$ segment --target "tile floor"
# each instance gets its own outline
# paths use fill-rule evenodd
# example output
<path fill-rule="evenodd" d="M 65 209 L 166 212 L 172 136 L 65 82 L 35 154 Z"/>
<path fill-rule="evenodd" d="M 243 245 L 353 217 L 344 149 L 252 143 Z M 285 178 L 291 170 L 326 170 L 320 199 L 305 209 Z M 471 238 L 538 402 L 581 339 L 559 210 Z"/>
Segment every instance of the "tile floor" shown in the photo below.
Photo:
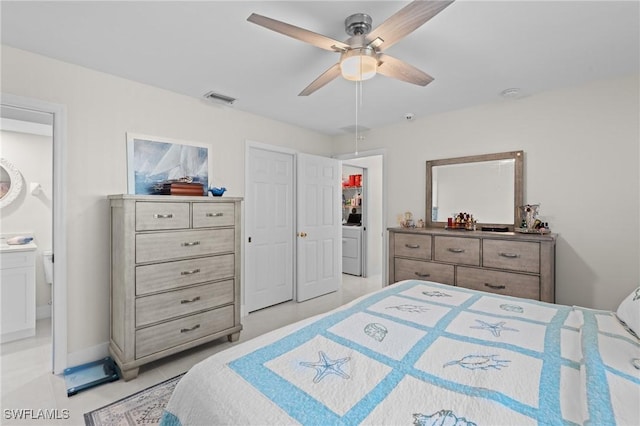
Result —
<path fill-rule="evenodd" d="M 85 391 L 67 398 L 64 378 L 60 375 L 53 375 L 50 371 L 51 344 L 50 339 L 51 319 L 38 320 L 36 337 L 0 345 L 1 383 L 0 387 L 2 412 L 0 420 L 1 425 L 51 424 L 84 425 L 83 414 L 182 373 L 198 362 L 232 345 L 224 338 L 141 367 L 138 378 L 129 382 L 120 380 Z M 252 313 L 242 319 L 243 327 L 239 342 L 245 341 L 282 326 L 329 310 L 382 287 L 382 278 L 378 276 L 364 279 L 343 274 L 343 286 L 339 291 L 301 303 L 287 302 Z M 7 417 L 7 410 L 13 409 L 57 409 L 61 416 L 63 410 L 68 410 L 69 418 L 65 420 L 14 420 Z"/>

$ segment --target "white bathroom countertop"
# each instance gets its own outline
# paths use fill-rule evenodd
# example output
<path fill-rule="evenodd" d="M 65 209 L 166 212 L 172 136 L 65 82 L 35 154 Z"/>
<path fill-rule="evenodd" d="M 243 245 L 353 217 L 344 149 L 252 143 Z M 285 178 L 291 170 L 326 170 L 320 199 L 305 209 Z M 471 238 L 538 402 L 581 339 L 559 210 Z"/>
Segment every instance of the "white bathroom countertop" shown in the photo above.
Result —
<path fill-rule="evenodd" d="M 1 238 L 0 243 L 0 253 L 22 252 L 23 251 L 34 251 L 37 249 L 37 245 L 32 241 L 26 244 L 18 245 L 11 245 L 7 244 L 5 240 Z"/>

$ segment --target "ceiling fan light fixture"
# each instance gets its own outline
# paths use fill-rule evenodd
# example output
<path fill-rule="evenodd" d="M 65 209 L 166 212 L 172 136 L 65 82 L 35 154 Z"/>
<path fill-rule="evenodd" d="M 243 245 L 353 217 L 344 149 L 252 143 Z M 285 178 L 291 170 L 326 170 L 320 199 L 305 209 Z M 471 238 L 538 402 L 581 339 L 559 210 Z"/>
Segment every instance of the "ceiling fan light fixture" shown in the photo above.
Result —
<path fill-rule="evenodd" d="M 378 61 L 376 53 L 373 49 L 364 47 L 366 48 L 352 49 L 348 50 L 341 55 L 340 65 L 341 73 L 344 78 L 351 81 L 362 81 L 367 80 L 375 76 L 377 72 Z"/>

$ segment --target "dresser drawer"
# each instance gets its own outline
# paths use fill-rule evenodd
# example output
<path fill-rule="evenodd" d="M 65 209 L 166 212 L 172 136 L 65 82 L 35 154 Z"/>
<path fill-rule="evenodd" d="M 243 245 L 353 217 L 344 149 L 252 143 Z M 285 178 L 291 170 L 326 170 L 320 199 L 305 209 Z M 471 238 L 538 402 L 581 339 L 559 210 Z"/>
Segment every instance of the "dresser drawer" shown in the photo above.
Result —
<path fill-rule="evenodd" d="M 540 281 L 538 276 L 527 275 L 507 272 L 496 271 L 462 267 L 458 267 L 457 272 L 456 285 L 461 287 L 505 295 L 531 299 L 540 300 Z"/>
<path fill-rule="evenodd" d="M 404 234 L 396 233 L 394 237 L 394 252 L 395 256 L 400 256 L 424 259 L 429 261 L 431 258 L 431 235 L 424 235 Z"/>
<path fill-rule="evenodd" d="M 136 327 L 148 325 L 164 320 L 186 315 L 212 308 L 233 302 L 234 298 L 234 293 L 233 280 L 219 282 L 197 286 L 175 291 L 137 298 L 135 310 L 136 312 Z"/>
<path fill-rule="evenodd" d="M 181 229 L 189 228 L 190 224 L 190 212 L 189 203 L 171 202 L 136 202 L 136 206 L 135 227 L 136 231 L 158 230 Z"/>
<path fill-rule="evenodd" d="M 193 222 L 193 228 L 213 227 L 222 226 L 234 226 L 235 214 L 234 204 L 230 203 L 193 203 L 193 210 L 192 214 Z"/>
<path fill-rule="evenodd" d="M 135 267 L 135 277 L 136 295 L 140 295 L 179 288 L 185 286 L 233 277 L 235 272 L 235 258 L 234 254 L 227 254 L 217 256 L 178 261 L 169 262 L 139 266 Z"/>
<path fill-rule="evenodd" d="M 138 330 L 135 332 L 136 338 L 136 358 L 140 358 L 158 352 L 198 339 L 234 326 L 234 306 L 226 306 L 224 307 L 201 313 Z"/>
<path fill-rule="evenodd" d="M 229 252 L 234 251 L 234 229 L 214 229 L 212 230 L 204 230 L 177 232 L 162 232 L 136 235 L 136 263 L 159 261 Z"/>
<path fill-rule="evenodd" d="M 480 266 L 480 240 L 476 238 L 448 237 L 439 236 L 435 236 L 435 260 L 460 264 Z"/>
<path fill-rule="evenodd" d="M 454 285 L 454 265 L 441 264 L 423 261 L 407 259 L 394 258 L 395 277 L 396 281 L 411 279 L 416 279 L 436 282 L 445 284 Z"/>
<path fill-rule="evenodd" d="M 488 267 L 535 273 L 539 273 L 540 269 L 540 247 L 539 243 L 533 242 L 511 241 L 485 239 L 483 242 L 483 266 Z"/>

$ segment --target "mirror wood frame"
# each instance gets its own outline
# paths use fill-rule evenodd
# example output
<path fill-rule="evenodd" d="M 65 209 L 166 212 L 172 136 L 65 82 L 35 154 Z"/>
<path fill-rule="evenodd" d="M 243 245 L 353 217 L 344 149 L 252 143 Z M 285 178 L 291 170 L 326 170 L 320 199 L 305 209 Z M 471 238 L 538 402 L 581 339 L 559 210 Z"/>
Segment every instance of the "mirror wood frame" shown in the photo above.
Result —
<path fill-rule="evenodd" d="M 476 223 L 478 231 L 482 227 L 506 227 L 512 232 L 519 220 L 519 207 L 523 205 L 523 163 L 524 151 L 514 151 L 452 158 L 426 161 L 426 220 L 425 225 L 428 227 L 438 227 L 442 228 L 446 227 L 447 223 L 443 222 L 432 221 L 433 191 L 433 167 L 448 165 L 484 162 L 498 160 L 507 160 L 511 159 L 515 160 L 514 165 L 514 211 L 513 223 Z"/>

